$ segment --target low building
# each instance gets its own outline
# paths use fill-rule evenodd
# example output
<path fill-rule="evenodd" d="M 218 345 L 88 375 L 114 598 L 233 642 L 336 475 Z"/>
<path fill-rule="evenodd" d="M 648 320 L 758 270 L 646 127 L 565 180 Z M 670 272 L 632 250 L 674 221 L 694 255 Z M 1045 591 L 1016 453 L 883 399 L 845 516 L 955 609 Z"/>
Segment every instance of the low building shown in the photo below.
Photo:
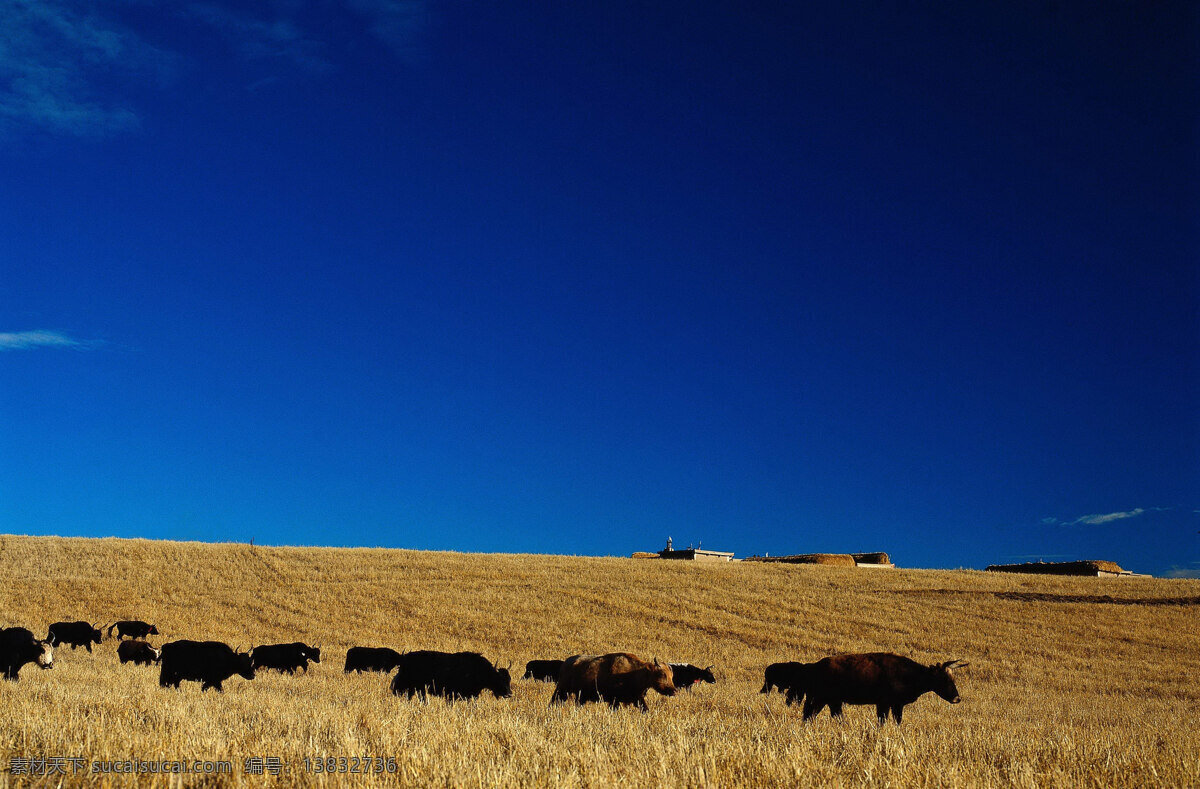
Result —
<path fill-rule="evenodd" d="M 895 565 L 891 563 L 887 554 L 882 552 L 839 554 L 820 553 L 810 554 L 799 554 L 780 556 L 754 556 L 746 558 L 745 561 L 756 562 L 800 564 L 814 564 L 826 566 L 894 569 Z"/>
<path fill-rule="evenodd" d="M 989 565 L 985 571 L 997 572 L 1092 577 L 1148 577 L 1124 569 L 1114 562 L 1102 560 L 1079 560 L 1081 561 L 1047 562 L 1042 561 L 1003 565 Z"/>
<path fill-rule="evenodd" d="M 733 552 L 714 551 L 705 549 L 689 547 L 685 549 L 674 550 L 672 538 L 668 537 L 666 547 L 656 553 L 642 552 L 635 552 L 631 558 L 655 558 L 677 560 L 704 561 L 733 561 Z"/>
<path fill-rule="evenodd" d="M 657 555 L 663 559 L 703 561 L 731 561 L 733 557 L 733 552 L 724 552 L 695 548 L 689 548 L 680 550 L 660 551 Z"/>

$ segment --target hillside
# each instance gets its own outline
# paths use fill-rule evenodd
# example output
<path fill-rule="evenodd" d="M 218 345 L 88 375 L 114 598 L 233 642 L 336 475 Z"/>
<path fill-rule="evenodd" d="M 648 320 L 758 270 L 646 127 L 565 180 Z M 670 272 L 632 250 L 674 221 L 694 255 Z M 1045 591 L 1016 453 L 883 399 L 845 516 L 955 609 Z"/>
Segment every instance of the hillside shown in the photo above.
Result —
<path fill-rule="evenodd" d="M 26 666 L 18 683 L 0 683 L 0 767 L 17 758 L 64 756 L 100 759 L 228 759 L 234 770 L 222 783 L 258 785 L 263 777 L 243 774 L 245 758 L 279 756 L 290 766 L 280 785 L 324 781 L 303 768 L 304 757 L 395 757 L 395 774 L 342 777 L 365 786 L 386 783 L 460 785 L 736 785 L 885 782 L 903 785 L 1194 785 L 1200 782 L 1200 738 L 1194 724 L 1200 672 L 1199 581 L 1065 578 L 919 570 L 873 571 L 795 565 L 667 562 L 612 558 L 477 554 L 2 536 L 0 542 L 0 626 L 23 625 L 43 636 L 52 620 L 145 618 L 163 631 L 155 643 L 181 638 L 218 639 L 240 647 L 297 639 L 321 646 L 325 662 L 296 677 L 261 672 L 254 681 L 232 678 L 221 696 L 187 682 L 180 692 L 159 689 L 156 669 L 119 665 L 109 639 L 91 653 L 59 647 L 51 672 Z M 548 706 L 551 685 L 515 679 L 513 698 L 423 705 L 390 697 L 384 675 L 342 675 L 344 652 L 352 644 L 477 651 L 520 674 L 526 660 L 619 650 L 715 667 L 719 682 L 670 699 L 650 694 L 651 712 Z M 904 726 L 877 729 L 872 708 L 850 707 L 840 723 L 823 716 L 805 726 L 778 694 L 759 695 L 765 664 L 848 651 L 894 651 L 927 662 L 961 657 L 972 664 L 957 675 L 964 702 L 954 707 L 929 694 L 907 709 Z M 26 779 L 0 772 L 0 786 Z M 133 778 L 113 776 L 114 785 L 131 785 Z M 141 785 L 167 781 L 142 775 Z"/>

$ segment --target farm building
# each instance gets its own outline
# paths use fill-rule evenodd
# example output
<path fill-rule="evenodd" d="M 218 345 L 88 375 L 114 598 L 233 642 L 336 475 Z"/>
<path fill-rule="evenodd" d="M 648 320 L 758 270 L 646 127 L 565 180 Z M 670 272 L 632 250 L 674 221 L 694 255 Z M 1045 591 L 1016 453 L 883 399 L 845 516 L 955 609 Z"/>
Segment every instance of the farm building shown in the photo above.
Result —
<path fill-rule="evenodd" d="M 881 552 L 841 554 L 818 553 L 814 554 L 800 554 L 774 557 L 770 556 L 759 556 L 749 557 L 744 561 L 800 564 L 817 564 L 827 566 L 874 568 L 895 568 L 887 553 Z"/>
<path fill-rule="evenodd" d="M 1081 561 L 1051 562 L 1032 562 L 1017 564 L 987 566 L 986 570 L 990 572 L 999 572 L 1093 577 L 1145 577 L 1122 568 L 1114 562 L 1101 560 L 1083 560 Z"/>
<path fill-rule="evenodd" d="M 635 552 L 631 558 L 656 558 L 678 560 L 703 561 L 732 561 L 734 553 L 702 549 L 698 547 L 674 550 L 672 538 L 668 537 L 666 547 L 662 550 L 654 553 L 646 552 Z"/>

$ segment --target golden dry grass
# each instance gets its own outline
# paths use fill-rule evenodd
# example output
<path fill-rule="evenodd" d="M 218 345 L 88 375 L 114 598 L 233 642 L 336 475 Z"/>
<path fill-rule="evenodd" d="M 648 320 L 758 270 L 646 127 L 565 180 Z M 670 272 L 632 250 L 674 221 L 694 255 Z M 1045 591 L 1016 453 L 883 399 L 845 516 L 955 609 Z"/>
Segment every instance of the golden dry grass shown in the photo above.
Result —
<path fill-rule="evenodd" d="M 1200 784 L 1200 735 L 1195 724 L 1200 658 L 1198 606 L 1059 602 L 1053 596 L 1104 594 L 1143 601 L 1200 596 L 1200 582 L 1162 579 L 1089 579 L 987 574 L 967 571 L 865 570 L 779 564 L 666 562 L 613 558 L 438 553 L 372 549 L 254 548 L 244 545 L 0 536 L 0 625 L 25 625 L 42 635 L 52 620 L 142 618 L 159 624 L 163 640 L 215 638 L 240 646 L 301 639 L 322 646 L 326 662 L 295 678 L 263 672 L 253 681 L 229 679 L 225 694 L 159 689 L 156 668 L 120 666 L 111 640 L 91 654 L 59 647 L 52 672 L 26 666 L 18 683 L 0 683 L 0 769 L 21 758 L 230 760 L 233 773 L 221 779 L 109 776 L 95 785 L 224 785 L 647 786 L 877 785 L 898 786 L 1194 786 Z M 528 659 L 621 650 L 717 667 L 719 683 L 668 699 L 650 694 L 650 713 L 596 706 L 548 708 L 551 685 L 516 679 L 513 698 L 426 704 L 391 697 L 384 675 L 342 675 L 345 648 L 355 644 L 477 651 L 520 669 Z M 922 660 L 968 659 L 958 683 L 965 703 L 953 707 L 928 694 L 906 710 L 904 726 L 877 728 L 873 708 L 849 707 L 842 722 L 824 716 L 805 726 L 778 694 L 759 695 L 763 667 L 769 662 L 875 649 L 893 651 Z M 392 757 L 395 774 L 326 776 L 304 771 L 304 757 Z M 270 756 L 285 759 L 289 773 L 277 778 L 243 774 L 244 759 Z M 0 787 L 31 781 L 0 771 Z"/>

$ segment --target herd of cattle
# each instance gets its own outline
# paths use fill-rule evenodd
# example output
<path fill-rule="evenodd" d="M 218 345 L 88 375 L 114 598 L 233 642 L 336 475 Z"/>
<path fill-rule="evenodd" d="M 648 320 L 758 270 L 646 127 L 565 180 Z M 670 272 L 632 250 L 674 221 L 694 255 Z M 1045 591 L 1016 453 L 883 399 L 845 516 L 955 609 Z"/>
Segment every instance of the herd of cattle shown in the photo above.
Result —
<path fill-rule="evenodd" d="M 833 716 L 841 716 L 843 705 L 874 705 L 881 726 L 890 714 L 899 725 L 904 707 L 929 691 L 956 705 L 960 700 L 952 670 L 968 664 L 960 660 L 925 665 L 893 653 L 839 654 L 810 663 L 788 662 L 767 665 L 761 692 L 782 691 L 788 705 L 803 701 L 803 718 L 807 721 L 827 706 Z M 254 680 L 256 670 L 269 669 L 291 674 L 321 660 L 321 649 L 299 642 L 257 646 L 245 653 L 218 641 L 175 640 L 156 648 L 144 639 L 160 633 L 153 624 L 131 619 L 107 627 L 110 638 L 116 629 L 120 662 L 160 666 L 159 686 L 178 688 L 183 680 L 200 682 L 202 691 L 211 687 L 222 692 L 222 683 L 235 675 Z M 562 660 L 534 660 L 527 663 L 524 679 L 556 682 L 551 704 L 604 702 L 615 708 L 626 704 L 648 709 L 645 698 L 650 689 L 666 697 L 700 683 L 716 683 L 711 667 L 647 660 L 626 652 L 601 655 L 575 655 Z M 414 697 L 476 698 L 486 689 L 498 698 L 512 696 L 510 672 L 473 652 L 450 653 L 427 650 L 400 653 L 390 648 L 354 646 L 347 650 L 343 672 L 396 672 L 390 684 L 392 694 Z M 6 679 L 17 680 L 20 669 L 31 662 L 46 670 L 53 667 L 53 648 L 62 645 L 87 648 L 102 642 L 102 626 L 81 621 L 53 623 L 43 640 L 24 627 L 0 629 L 0 667 Z"/>

